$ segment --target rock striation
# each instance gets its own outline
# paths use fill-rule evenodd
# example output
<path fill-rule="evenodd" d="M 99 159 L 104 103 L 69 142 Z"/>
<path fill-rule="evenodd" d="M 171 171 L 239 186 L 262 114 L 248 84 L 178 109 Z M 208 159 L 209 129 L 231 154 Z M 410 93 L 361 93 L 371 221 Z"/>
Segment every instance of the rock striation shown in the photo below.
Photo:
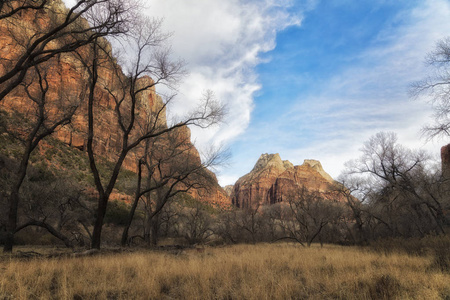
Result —
<path fill-rule="evenodd" d="M 277 203 L 283 201 L 286 195 L 292 188 L 304 186 L 305 188 L 325 193 L 331 190 L 335 183 L 331 176 L 324 171 L 320 162 L 316 160 L 306 159 L 303 164 L 299 166 L 295 166 L 287 160 L 282 160 L 279 154 L 262 154 L 256 163 L 251 172 L 241 177 L 235 184 L 231 196 L 233 205 L 242 208 L 247 208 L 256 207 L 260 205 L 268 205 Z"/>

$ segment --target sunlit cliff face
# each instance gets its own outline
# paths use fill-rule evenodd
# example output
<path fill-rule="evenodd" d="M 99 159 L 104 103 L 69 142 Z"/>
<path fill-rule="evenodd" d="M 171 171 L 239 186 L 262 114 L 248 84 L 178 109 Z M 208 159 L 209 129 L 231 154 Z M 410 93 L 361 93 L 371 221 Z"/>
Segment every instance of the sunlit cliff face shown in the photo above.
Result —
<path fill-rule="evenodd" d="M 305 160 L 303 164 L 299 166 L 295 166 L 287 160 L 281 160 L 280 154 L 262 154 L 256 163 L 252 171 L 239 179 L 234 186 L 231 196 L 233 205 L 244 208 L 256 207 L 260 205 L 274 204 L 283 201 L 283 199 L 293 188 L 305 187 L 309 190 L 325 193 L 332 190 L 334 180 L 323 169 L 319 161 L 315 160 Z"/>

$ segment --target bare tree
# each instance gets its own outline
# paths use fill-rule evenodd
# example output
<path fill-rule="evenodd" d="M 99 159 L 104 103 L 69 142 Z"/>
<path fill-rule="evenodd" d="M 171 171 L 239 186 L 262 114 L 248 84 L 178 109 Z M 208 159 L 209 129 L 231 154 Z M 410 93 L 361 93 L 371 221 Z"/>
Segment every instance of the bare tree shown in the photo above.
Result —
<path fill-rule="evenodd" d="M 242 211 L 241 215 L 238 221 L 240 221 L 239 227 L 250 235 L 252 243 L 256 243 L 258 239 L 258 235 L 260 235 L 264 227 L 264 221 L 262 218 L 262 214 L 259 210 L 260 206 L 259 203 L 256 207 L 252 208 L 248 208 Z"/>
<path fill-rule="evenodd" d="M 79 0 L 69 9 L 65 8 L 64 4 L 58 1 L 36 0 L 11 0 L 0 2 L 0 28 L 5 32 L 9 33 L 9 39 L 5 41 L 5 45 L 13 49 L 0 58 L 0 102 L 12 91 L 18 87 L 25 78 L 30 69 L 43 63 L 60 54 L 69 53 L 91 43 L 101 37 L 109 37 L 125 33 L 129 30 L 135 5 L 131 1 L 113 0 Z M 33 21 L 24 25 L 23 19 L 32 19 Z M 34 30 L 29 30 L 30 24 Z"/>
<path fill-rule="evenodd" d="M 169 126 L 165 125 L 165 108 L 174 96 L 169 96 L 158 106 L 149 107 L 145 97 L 154 92 L 154 88 L 158 83 L 173 87 L 184 73 L 182 61 L 171 61 L 169 47 L 164 46 L 168 35 L 160 33 L 161 20 L 140 19 L 135 13 L 132 1 L 110 0 L 78 0 L 72 8 L 66 9 L 63 4 L 56 1 L 13 0 L 1 2 L 0 27 L 9 33 L 8 47 L 13 47 L 18 50 L 0 58 L 0 99 L 2 103 L 7 95 L 22 88 L 31 100 L 39 106 L 38 102 L 43 102 L 48 89 L 52 89 L 42 67 L 54 59 L 68 59 L 73 62 L 73 56 L 78 58 L 84 70 L 87 84 L 87 104 L 88 126 L 87 151 L 98 197 L 97 217 L 92 234 L 92 247 L 100 248 L 101 231 L 108 200 L 123 164 L 129 153 L 141 147 L 143 141 L 160 136 L 187 125 L 207 127 L 218 122 L 222 117 L 223 109 L 214 99 L 212 93 L 206 93 L 202 103 L 197 109 L 187 113 L 181 121 Z M 105 90 L 114 104 L 116 123 L 119 132 L 121 145 L 115 159 L 116 162 L 110 174 L 100 174 L 98 166 L 98 157 L 94 150 L 97 125 L 95 116 L 98 102 L 105 96 Z M 20 185 L 25 177 L 30 154 L 40 141 L 61 126 L 69 122 L 74 110 L 70 109 L 50 126 L 45 121 L 49 116 L 43 103 L 42 116 L 37 118 L 36 125 L 26 140 L 24 153 L 17 181 L 8 197 L 11 204 L 7 232 L 7 245 L 12 245 L 14 232 L 17 227 L 17 214 Z M 129 46 L 128 54 L 133 58 L 128 66 L 129 70 L 125 76 L 112 55 L 111 47 L 103 37 L 122 36 L 122 44 Z M 30 29 L 21 19 L 32 19 Z M 144 111 L 149 117 L 150 122 L 140 122 L 148 119 L 139 115 Z M 28 78 L 35 78 L 40 84 L 31 84 Z M 109 72 L 111 78 L 103 77 L 104 72 Z M 81 94 L 73 93 L 79 100 L 83 98 Z M 4 246 L 7 251 L 12 246 Z"/>
<path fill-rule="evenodd" d="M 31 1 L 24 0 L 20 1 L 1 1 L 0 4 L 0 20 L 8 18 L 27 10 L 39 10 L 44 9 L 48 1 L 48 0 L 40 0 Z"/>
<path fill-rule="evenodd" d="M 422 236 L 433 231 L 437 234 L 444 233 L 444 199 L 442 198 L 441 183 L 442 178 L 436 168 L 435 173 L 427 167 L 430 157 L 423 151 L 413 151 L 405 148 L 397 143 L 397 138 L 394 133 L 382 133 L 377 134 L 364 144 L 362 150 L 363 154 L 360 158 L 347 163 L 346 178 L 351 178 L 359 184 L 353 186 L 354 195 L 365 202 L 364 213 L 370 217 L 366 221 L 371 231 L 377 231 L 380 236 L 412 236 L 417 235 Z M 359 226 L 363 226 L 360 219 Z"/>
<path fill-rule="evenodd" d="M 169 50 L 165 46 L 163 42 L 167 39 L 167 35 L 162 34 L 160 28 L 161 24 L 159 20 L 145 20 L 140 23 L 143 28 L 137 28 L 127 38 L 124 42 L 130 43 L 129 49 L 134 49 L 133 57 L 127 76 L 123 75 L 120 67 L 114 63 L 111 53 L 102 40 L 97 40 L 93 43 L 88 58 L 79 52 L 79 56 L 89 76 L 88 119 L 88 130 L 87 149 L 90 165 L 98 195 L 97 217 L 95 221 L 92 237 L 92 248 L 100 248 L 102 226 L 109 198 L 117 180 L 118 175 L 128 154 L 140 146 L 145 140 L 158 137 L 185 126 L 192 125 L 207 127 L 217 123 L 222 118 L 223 109 L 214 99 L 211 93 L 206 93 L 200 106 L 194 111 L 189 112 L 184 119 L 173 125 L 167 126 L 165 122 L 165 109 L 173 97 L 169 97 L 159 106 L 147 108 L 148 118 L 139 117 L 138 110 L 140 103 L 145 102 L 142 98 L 145 94 L 152 91 L 157 84 L 174 85 L 183 73 L 182 62 L 170 60 Z M 94 149 L 95 126 L 94 117 L 94 102 L 99 101 L 97 92 L 99 88 L 107 90 L 113 102 L 117 126 L 121 136 L 121 144 L 111 173 L 106 176 L 106 180 L 102 180 L 97 165 L 97 159 Z M 103 68 L 108 68 L 113 76 L 112 80 L 105 82 L 99 75 L 99 71 Z M 143 124 L 140 120 L 144 120 Z"/>
<path fill-rule="evenodd" d="M 367 225 L 369 216 L 364 209 L 368 200 L 368 193 L 364 193 L 365 181 L 358 177 L 347 174 L 340 176 L 339 180 L 340 184 L 334 185 L 333 191 L 343 199 L 344 199 L 346 206 L 350 209 L 343 212 L 343 224 L 346 228 L 354 244 L 359 244 L 367 242 L 369 238 L 367 230 Z"/>
<path fill-rule="evenodd" d="M 30 114 L 26 116 L 28 122 L 23 122 L 23 125 L 32 123 L 29 127 L 11 131 L 23 144 L 22 152 L 19 164 L 14 181 L 11 185 L 8 197 L 9 204 L 8 212 L 7 233 L 4 248 L 4 252 L 11 252 L 14 244 L 14 235 L 17 230 L 17 221 L 20 198 L 20 190 L 27 173 L 30 156 L 42 140 L 51 134 L 60 127 L 69 123 L 79 104 L 79 95 L 76 91 L 72 91 L 72 95 L 66 91 L 58 90 L 55 93 L 55 88 L 49 85 L 48 77 L 49 69 L 40 70 L 43 65 L 34 67 L 34 72 L 28 77 L 21 84 L 29 100 L 29 104 L 32 109 Z M 51 93 L 56 94 L 57 100 L 49 101 L 48 96 Z"/>
<path fill-rule="evenodd" d="M 269 242 L 278 239 L 280 236 L 280 228 L 279 223 L 281 216 L 279 203 L 271 205 L 260 205 L 243 209 L 234 208 L 221 210 L 218 216 L 218 220 L 214 227 L 215 234 L 221 238 L 224 243 L 248 243 Z"/>
<path fill-rule="evenodd" d="M 75 243 L 83 245 L 85 241 L 84 235 L 78 219 L 86 214 L 86 206 L 83 199 L 82 190 L 70 183 L 70 179 L 62 177 L 56 178 L 49 170 L 44 171 L 39 167 L 31 169 L 28 173 L 27 180 L 24 182 L 21 197 L 22 204 L 20 207 L 21 223 L 16 229 L 16 233 L 31 226 L 43 228 L 52 235 L 63 242 L 68 247 L 73 247 Z"/>
<path fill-rule="evenodd" d="M 223 243 L 230 243 L 235 244 L 241 241 L 241 234 L 238 230 L 236 225 L 237 211 L 235 208 L 230 210 L 222 210 L 218 216 L 218 220 L 213 229 L 215 234 L 222 239 Z"/>
<path fill-rule="evenodd" d="M 449 37 L 438 42 L 437 43 L 434 51 L 429 54 L 426 59 L 426 63 L 433 68 L 434 73 L 426 78 L 412 84 L 410 92 L 411 96 L 415 97 L 421 94 L 428 94 L 431 98 L 430 100 L 434 109 L 434 119 L 435 123 L 424 127 L 424 132 L 431 138 L 442 135 L 446 137 L 450 136 L 450 37 Z"/>
<path fill-rule="evenodd" d="M 288 193 L 287 198 L 288 207 L 285 206 L 281 221 L 281 225 L 287 234 L 284 238 L 293 239 L 302 245 L 306 242 L 308 248 L 314 240 L 319 237 L 326 227 L 335 223 L 339 223 L 342 213 L 341 205 L 334 199 L 334 194 L 326 195 L 317 191 L 310 191 L 303 186 L 292 190 Z"/>
<path fill-rule="evenodd" d="M 271 237 L 272 229 L 269 225 L 270 220 L 268 213 L 270 212 L 268 207 L 257 204 L 255 207 L 250 207 L 239 210 L 234 212 L 233 224 L 234 230 L 237 234 L 237 238 L 242 242 L 248 242 L 255 243 L 265 241 L 272 241 Z"/>
<path fill-rule="evenodd" d="M 75 91 L 70 91 L 64 95 L 65 99 L 61 98 L 62 94 L 54 95 L 61 87 L 51 85 L 48 70 L 55 66 L 60 59 L 67 59 L 63 56 L 90 43 L 97 38 L 122 34 L 128 30 L 127 18 L 132 10 L 131 2 L 101 0 L 95 1 L 79 0 L 71 9 L 66 9 L 62 2 L 41 0 L 14 0 L 0 2 L 0 29 L 8 34 L 3 36 L 4 49 L 14 49 L 14 51 L 4 52 L 0 58 L 0 102 L 13 91 L 22 98 L 27 97 L 31 102 L 30 106 L 32 115 L 25 113 L 25 117 L 30 119 L 25 124 L 32 122 L 32 126 L 21 131 L 16 131 L 24 146 L 17 173 L 8 195 L 9 207 L 6 238 L 4 251 L 11 252 L 14 241 L 14 234 L 17 230 L 17 215 L 20 199 L 20 190 L 27 172 L 30 156 L 41 140 L 50 135 L 56 130 L 70 121 L 83 96 Z M 71 98 L 80 97 L 76 99 L 69 99 L 69 94 Z"/>
<path fill-rule="evenodd" d="M 192 245 L 202 243 L 206 241 L 209 237 L 213 235 L 212 227 L 213 223 L 212 217 L 206 208 L 206 205 L 199 202 L 196 200 L 193 207 L 183 207 L 181 218 L 182 222 L 182 229 L 181 227 L 182 234 L 189 244 Z"/>
<path fill-rule="evenodd" d="M 135 213 L 139 200 L 142 199 L 144 203 L 145 218 L 146 222 L 145 231 L 149 234 L 144 234 L 144 239 L 150 236 L 152 244 L 156 244 L 158 236 L 158 227 L 160 223 L 159 216 L 165 205 L 177 195 L 181 193 L 186 193 L 193 189 L 209 189 L 215 182 L 206 169 L 221 163 L 221 151 L 212 152 L 201 161 L 194 146 L 190 141 L 190 135 L 184 133 L 187 128 L 180 128 L 177 130 L 173 130 L 163 135 L 150 139 L 145 140 L 144 156 L 139 162 L 139 167 L 135 197 L 130 213 L 129 221 L 123 232 L 122 239 L 122 245 L 125 245 L 127 241 L 128 231 Z M 144 167 L 146 178 L 146 183 L 142 186 L 142 167 Z"/>
<path fill-rule="evenodd" d="M 423 94 L 427 95 L 434 111 L 434 123 L 424 126 L 423 133 L 430 139 L 437 137 L 446 137 L 450 136 L 450 36 L 437 42 L 434 50 L 426 56 L 426 63 L 432 70 L 432 74 L 422 80 L 412 84 L 410 91 L 411 96 L 416 97 Z M 443 198 L 448 198 L 449 183 L 448 178 L 448 165 L 446 165 L 446 159 L 442 151 L 442 168 L 441 172 L 442 176 L 439 180 L 444 181 L 440 186 L 440 190 L 444 187 L 447 189 L 447 195 Z"/>

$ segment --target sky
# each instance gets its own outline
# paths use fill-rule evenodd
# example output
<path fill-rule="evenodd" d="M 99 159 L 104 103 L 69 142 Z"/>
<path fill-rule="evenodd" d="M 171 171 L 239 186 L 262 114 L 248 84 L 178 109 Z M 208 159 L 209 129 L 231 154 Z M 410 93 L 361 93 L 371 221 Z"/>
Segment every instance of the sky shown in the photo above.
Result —
<path fill-rule="evenodd" d="M 433 50 L 437 41 L 450 35 L 450 0 L 219 0 L 148 0 L 144 11 L 147 15 L 164 19 L 163 29 L 171 33 L 172 56 L 185 60 L 188 74 L 178 87 L 178 98 L 169 113 L 178 114 L 198 101 L 205 90 L 212 90 L 219 101 L 227 107 L 228 113 L 223 123 L 207 130 L 191 127 L 192 139 L 201 153 L 212 145 L 228 147 L 231 155 L 228 164 L 215 170 L 221 185 L 233 184 L 237 179 L 250 171 L 262 153 L 279 153 L 283 160 L 288 160 L 296 165 L 302 164 L 304 159 L 318 159 L 325 170 L 335 179 L 342 172 L 345 162 L 360 155 L 359 150 L 370 137 L 380 131 L 391 131 L 397 133 L 400 143 L 411 148 L 424 148 L 437 157 L 441 146 L 450 142 L 445 140 L 427 141 L 421 137 L 420 130 L 426 124 L 432 122 L 430 105 L 425 98 L 411 99 L 408 95 L 409 84 L 423 78 L 432 71 L 425 64 L 425 56 Z"/>

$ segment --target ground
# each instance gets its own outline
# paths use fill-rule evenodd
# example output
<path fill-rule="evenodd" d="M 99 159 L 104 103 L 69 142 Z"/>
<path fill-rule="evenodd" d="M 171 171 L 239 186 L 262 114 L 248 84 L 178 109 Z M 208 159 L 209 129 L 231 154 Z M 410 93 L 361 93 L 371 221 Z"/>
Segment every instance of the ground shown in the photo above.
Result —
<path fill-rule="evenodd" d="M 116 253 L 111 251 L 92 256 L 48 258 L 13 258 L 3 255 L 0 261 L 0 299 L 114 299 L 310 299 L 450 299 L 450 273 L 436 265 L 436 258 L 431 255 L 416 256 L 403 253 L 381 253 L 367 248 L 326 245 L 322 248 L 318 245 L 307 248 L 291 243 L 278 244 L 239 245 L 211 248 L 196 248 L 161 251 L 144 250 Z"/>

